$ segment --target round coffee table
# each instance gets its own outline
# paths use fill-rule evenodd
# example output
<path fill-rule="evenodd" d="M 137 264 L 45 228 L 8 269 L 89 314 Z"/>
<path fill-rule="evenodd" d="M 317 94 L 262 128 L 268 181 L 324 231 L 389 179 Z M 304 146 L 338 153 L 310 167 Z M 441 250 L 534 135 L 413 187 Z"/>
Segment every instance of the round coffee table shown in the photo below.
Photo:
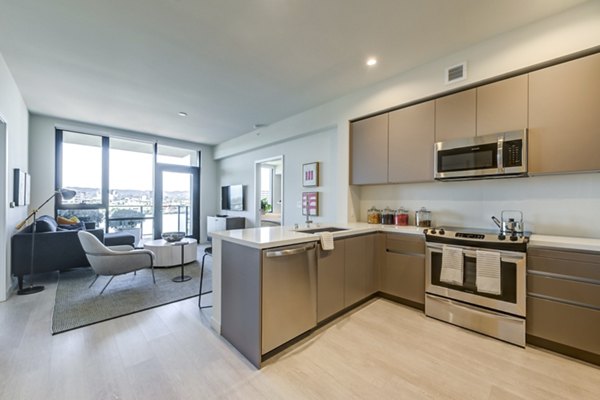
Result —
<path fill-rule="evenodd" d="M 183 246 L 184 253 L 183 262 L 185 264 L 190 263 L 197 260 L 197 240 L 192 238 L 185 238 L 180 242 L 168 242 L 163 239 L 153 240 L 143 240 L 143 248 L 150 250 L 155 254 L 155 267 L 170 267 L 182 265 L 181 254 L 181 244 L 177 245 L 177 243 L 186 242 L 187 244 Z"/>

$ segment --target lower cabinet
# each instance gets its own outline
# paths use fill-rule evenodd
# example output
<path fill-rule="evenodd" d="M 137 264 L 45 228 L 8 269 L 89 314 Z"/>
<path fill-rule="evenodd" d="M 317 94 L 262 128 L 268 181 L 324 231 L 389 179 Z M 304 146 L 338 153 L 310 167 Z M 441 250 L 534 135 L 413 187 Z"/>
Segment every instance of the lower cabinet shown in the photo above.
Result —
<path fill-rule="evenodd" d="M 388 234 L 385 241 L 385 256 L 381 266 L 381 273 L 380 288 L 381 292 L 406 300 L 415 305 L 423 306 L 425 299 L 425 243 L 423 237 L 414 235 Z"/>
<path fill-rule="evenodd" d="M 347 307 L 356 303 L 377 292 L 379 279 L 378 274 L 378 265 L 375 251 L 377 234 L 367 234 L 334 241 L 334 250 L 329 251 L 323 250 L 319 247 L 318 253 L 317 292 L 317 318 L 318 322 L 322 321 Z"/>
<path fill-rule="evenodd" d="M 320 245 L 318 245 L 317 280 L 317 321 L 319 322 L 331 316 L 340 311 L 344 308 L 344 278 L 345 246 L 345 240 L 336 240 L 334 243 L 334 250 L 322 250 Z"/>
<path fill-rule="evenodd" d="M 527 264 L 527 342 L 600 365 L 600 254 L 595 253 L 537 248 L 529 248 Z"/>
<path fill-rule="evenodd" d="M 374 243 L 375 235 L 372 234 L 345 239 L 345 270 L 344 285 L 345 291 L 344 302 L 344 306 L 349 306 L 363 299 L 376 292 L 377 288 L 372 286 L 375 281 L 374 254 Z"/>

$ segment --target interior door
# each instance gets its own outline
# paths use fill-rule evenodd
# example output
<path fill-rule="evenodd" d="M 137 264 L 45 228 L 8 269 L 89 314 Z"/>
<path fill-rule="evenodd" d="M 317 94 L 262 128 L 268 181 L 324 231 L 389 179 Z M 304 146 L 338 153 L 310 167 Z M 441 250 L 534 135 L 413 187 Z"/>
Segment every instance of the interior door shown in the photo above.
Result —
<path fill-rule="evenodd" d="M 157 165 L 155 196 L 154 237 L 159 239 L 162 233 L 176 231 L 185 232 L 186 236 L 199 240 L 199 169 L 194 167 L 171 165 Z"/>

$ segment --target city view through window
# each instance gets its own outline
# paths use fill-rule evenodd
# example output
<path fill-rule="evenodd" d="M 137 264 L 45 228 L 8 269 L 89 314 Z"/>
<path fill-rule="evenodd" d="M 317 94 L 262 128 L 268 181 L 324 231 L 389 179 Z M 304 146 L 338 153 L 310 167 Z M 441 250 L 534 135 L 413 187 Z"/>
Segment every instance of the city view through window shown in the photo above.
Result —
<path fill-rule="evenodd" d="M 110 138 L 108 170 L 109 177 L 108 198 L 108 213 L 102 202 L 102 137 L 68 132 L 64 132 L 62 151 L 62 187 L 74 189 L 78 192 L 75 198 L 63 204 L 82 205 L 86 209 L 68 209 L 58 210 L 59 215 L 70 216 L 74 215 L 85 221 L 94 222 L 104 229 L 108 223 L 108 231 L 126 231 L 136 235 L 136 241 L 143 237 L 152 238 L 154 231 L 154 167 L 153 144 L 120 139 Z M 192 185 L 191 176 L 186 174 L 163 172 L 162 209 L 162 232 L 183 231 L 189 235 L 192 231 L 191 221 Z M 182 149 L 179 154 L 172 154 L 162 157 L 161 161 L 182 165 L 192 163 L 189 150 Z M 93 205 L 98 205 L 98 208 L 89 209 Z"/>

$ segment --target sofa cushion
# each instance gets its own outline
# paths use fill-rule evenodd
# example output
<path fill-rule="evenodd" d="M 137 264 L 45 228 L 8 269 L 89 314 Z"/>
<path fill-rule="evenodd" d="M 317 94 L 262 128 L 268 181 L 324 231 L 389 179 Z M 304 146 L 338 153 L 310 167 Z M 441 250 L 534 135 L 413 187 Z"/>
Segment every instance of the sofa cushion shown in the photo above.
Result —
<path fill-rule="evenodd" d="M 135 237 L 133 234 L 124 232 L 111 232 L 113 233 L 108 233 L 104 235 L 104 242 L 106 246 L 130 245 L 135 247 Z"/>
<path fill-rule="evenodd" d="M 58 224 L 57 229 L 57 230 L 61 231 L 66 230 L 86 230 L 86 228 L 85 223 L 84 223 L 80 221 L 74 224 Z"/>

